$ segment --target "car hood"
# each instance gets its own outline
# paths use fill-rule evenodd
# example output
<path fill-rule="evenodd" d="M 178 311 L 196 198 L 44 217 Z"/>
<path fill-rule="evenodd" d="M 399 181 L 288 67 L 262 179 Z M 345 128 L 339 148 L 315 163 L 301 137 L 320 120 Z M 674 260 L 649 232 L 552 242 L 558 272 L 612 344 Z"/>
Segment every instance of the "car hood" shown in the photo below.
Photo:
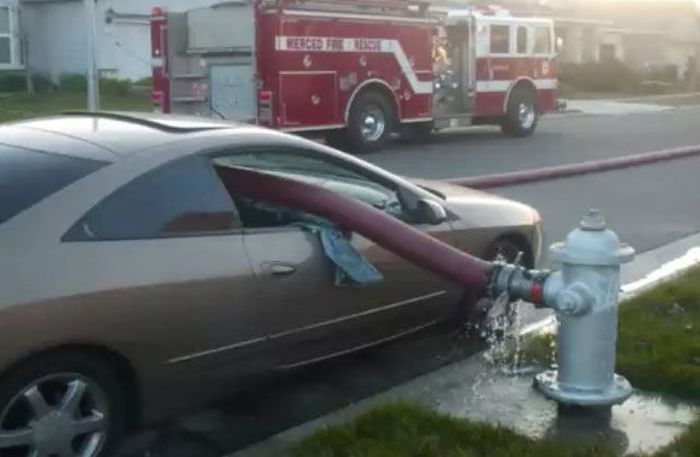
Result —
<path fill-rule="evenodd" d="M 496 203 L 504 203 L 506 202 L 517 203 L 502 197 L 482 191 L 450 183 L 447 181 L 433 180 L 414 178 L 410 178 L 411 182 L 433 193 L 437 193 L 440 197 L 449 202 L 458 200 L 463 201 L 471 200 L 476 201 L 488 201 Z"/>
<path fill-rule="evenodd" d="M 503 215 L 516 216 L 519 221 L 533 224 L 539 220 L 539 215 L 535 209 L 525 204 L 492 194 L 443 181 L 410 178 L 410 181 L 430 192 L 440 194 L 442 202 L 447 208 L 460 215 L 471 219 L 470 214 L 465 213 L 465 209 L 475 210 L 480 207 L 484 209 L 488 208 Z"/>

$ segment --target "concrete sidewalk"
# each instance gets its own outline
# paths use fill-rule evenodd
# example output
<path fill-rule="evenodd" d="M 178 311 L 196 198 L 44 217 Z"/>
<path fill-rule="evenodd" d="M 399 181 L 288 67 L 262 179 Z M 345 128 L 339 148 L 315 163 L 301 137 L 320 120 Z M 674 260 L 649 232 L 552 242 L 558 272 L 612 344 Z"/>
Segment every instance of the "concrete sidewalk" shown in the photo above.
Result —
<path fill-rule="evenodd" d="M 610 100 L 569 100 L 567 103 L 567 111 L 585 114 L 598 115 L 624 115 L 638 113 L 652 113 L 673 110 L 672 106 L 648 103 L 635 103 Z"/>
<path fill-rule="evenodd" d="M 685 93 L 649 95 L 615 98 L 566 99 L 566 109 L 559 114 L 616 115 L 623 115 L 641 113 L 653 113 L 671 110 L 683 106 L 700 105 L 700 92 L 690 92 Z"/>

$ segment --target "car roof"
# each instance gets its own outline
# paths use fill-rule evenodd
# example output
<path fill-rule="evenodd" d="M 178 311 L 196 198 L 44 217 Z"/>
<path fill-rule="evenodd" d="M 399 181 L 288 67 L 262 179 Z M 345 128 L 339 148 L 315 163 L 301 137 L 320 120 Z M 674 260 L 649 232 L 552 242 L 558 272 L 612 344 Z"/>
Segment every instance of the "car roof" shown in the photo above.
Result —
<path fill-rule="evenodd" d="M 21 121 L 0 126 L 0 142 L 27 149 L 33 149 L 76 157 L 111 162 L 139 151 L 174 141 L 186 135 L 215 130 L 241 128 L 241 124 L 189 116 L 165 115 L 154 113 L 96 112 L 86 112 L 74 111 L 51 117 Z"/>

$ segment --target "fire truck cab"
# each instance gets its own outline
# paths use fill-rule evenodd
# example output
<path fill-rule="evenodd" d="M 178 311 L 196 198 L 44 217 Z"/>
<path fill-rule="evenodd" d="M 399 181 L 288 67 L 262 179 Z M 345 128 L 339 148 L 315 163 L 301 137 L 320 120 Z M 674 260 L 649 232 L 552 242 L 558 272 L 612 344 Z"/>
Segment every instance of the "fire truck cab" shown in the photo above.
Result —
<path fill-rule="evenodd" d="M 182 12 L 171 12 L 155 8 L 152 15 L 153 101 L 156 109 L 253 123 L 288 131 L 324 133 L 333 141 L 356 153 L 379 150 L 394 133 L 426 135 L 435 130 L 479 124 L 499 124 L 505 134 L 526 137 L 535 130 L 540 114 L 556 109 L 556 83 L 553 23 L 551 19 L 513 16 L 501 8 L 473 6 L 467 9 L 437 8 L 421 0 L 239 0 Z"/>

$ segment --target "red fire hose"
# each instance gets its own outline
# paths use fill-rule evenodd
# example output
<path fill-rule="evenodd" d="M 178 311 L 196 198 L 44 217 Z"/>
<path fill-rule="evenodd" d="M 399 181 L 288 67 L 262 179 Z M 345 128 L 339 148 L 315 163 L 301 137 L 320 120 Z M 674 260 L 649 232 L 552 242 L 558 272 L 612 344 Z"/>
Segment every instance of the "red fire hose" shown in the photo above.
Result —
<path fill-rule="evenodd" d="M 234 195 L 256 199 L 289 207 L 324 217 L 338 224 L 343 228 L 360 234 L 397 255 L 411 262 L 477 293 L 485 289 L 490 263 L 464 253 L 389 215 L 367 204 L 341 195 L 318 186 L 253 171 L 223 167 L 217 167 L 217 171 L 228 190 Z"/>

